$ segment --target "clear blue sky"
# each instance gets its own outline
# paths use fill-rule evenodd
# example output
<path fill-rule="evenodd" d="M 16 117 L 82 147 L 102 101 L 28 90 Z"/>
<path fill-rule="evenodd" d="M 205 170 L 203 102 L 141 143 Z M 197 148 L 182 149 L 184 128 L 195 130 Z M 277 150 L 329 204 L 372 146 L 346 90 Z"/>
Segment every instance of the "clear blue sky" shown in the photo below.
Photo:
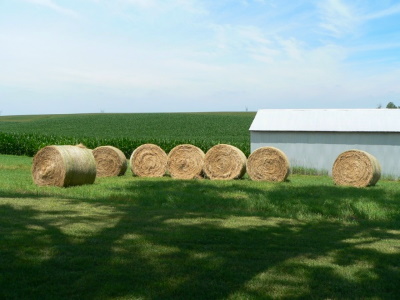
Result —
<path fill-rule="evenodd" d="M 252 111 L 269 108 L 375 108 L 381 103 L 384 107 L 390 101 L 400 105 L 400 1 L 381 0 L 111 0 L 0 0 L 0 110 L 2 115 L 103 112 L 133 112 Z"/>

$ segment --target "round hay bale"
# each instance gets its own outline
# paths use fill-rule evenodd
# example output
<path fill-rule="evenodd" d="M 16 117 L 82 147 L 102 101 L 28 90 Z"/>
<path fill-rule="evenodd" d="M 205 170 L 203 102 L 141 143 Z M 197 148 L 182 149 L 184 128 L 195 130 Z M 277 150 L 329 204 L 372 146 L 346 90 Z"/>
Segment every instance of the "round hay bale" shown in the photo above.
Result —
<path fill-rule="evenodd" d="M 91 150 L 85 148 L 74 146 L 65 145 L 63 146 L 46 146 L 37 152 L 33 159 L 32 171 L 32 175 L 34 183 L 40 186 L 56 186 L 63 187 L 87 184 L 91 184 L 95 181 L 96 175 L 96 164 Z"/>
<path fill-rule="evenodd" d="M 101 146 L 93 149 L 93 155 L 96 161 L 97 177 L 103 177 L 120 176 L 124 175 L 127 169 L 127 161 L 125 156 L 123 152 L 119 149 L 115 147 L 111 146 Z"/>
<path fill-rule="evenodd" d="M 249 176 L 252 180 L 259 181 L 264 181 L 281 182 L 286 180 L 290 172 L 290 166 L 289 161 L 285 153 L 278 149 L 273 147 L 262 147 L 255 150 L 249 157 L 247 161 L 246 169 Z"/>
<path fill-rule="evenodd" d="M 131 156 L 130 161 L 131 170 L 134 175 L 142 177 L 161 177 L 165 175 L 167 167 L 167 155 L 162 148 L 156 145 L 152 144 L 143 144 L 134 150 Z"/>
<path fill-rule="evenodd" d="M 335 183 L 337 185 L 360 187 L 372 186 L 376 184 L 380 178 L 381 174 L 381 167 L 377 159 L 372 155 L 364 151 L 358 150 L 350 150 L 342 153 L 337 157 L 333 165 L 332 172 L 332 176 Z"/>
<path fill-rule="evenodd" d="M 218 144 L 209 149 L 206 154 L 204 160 L 204 165 L 203 169 L 205 174 L 209 179 L 216 180 L 222 180 L 239 179 L 245 174 L 246 170 L 246 157 L 243 152 L 239 149 L 231 145 L 223 144 Z"/>
<path fill-rule="evenodd" d="M 201 178 L 203 172 L 204 158 L 205 154 L 201 149 L 193 145 L 187 144 L 183 144 L 177 146 L 172 149 L 168 155 L 167 168 L 168 172 L 173 178 L 182 179 L 190 179 Z"/>

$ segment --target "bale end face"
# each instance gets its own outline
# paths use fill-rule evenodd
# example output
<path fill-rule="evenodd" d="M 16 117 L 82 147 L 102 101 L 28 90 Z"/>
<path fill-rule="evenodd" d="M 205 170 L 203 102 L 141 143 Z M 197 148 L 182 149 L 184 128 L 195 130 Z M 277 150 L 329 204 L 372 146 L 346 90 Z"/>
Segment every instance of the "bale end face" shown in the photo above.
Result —
<path fill-rule="evenodd" d="M 33 159 L 32 172 L 32 177 L 35 184 L 39 186 L 56 186 L 63 187 L 65 179 L 66 173 L 66 167 L 63 158 L 57 148 L 53 146 L 48 146 L 43 148 L 37 152 Z"/>
<path fill-rule="evenodd" d="M 203 178 L 203 174 L 204 158 L 205 154 L 201 149 L 193 145 L 187 144 L 182 144 L 184 145 L 179 145 L 173 148 L 168 155 L 167 168 L 168 173 L 170 174 L 172 178 L 181 179 L 196 179 Z"/>
<path fill-rule="evenodd" d="M 376 184 L 380 178 L 381 174 L 381 167 L 377 159 L 373 155 L 361 150 L 350 150 L 342 153 L 337 157 L 333 165 L 332 172 L 332 176 L 335 184 L 338 185 L 344 186 L 363 187 L 372 186 Z"/>
<path fill-rule="evenodd" d="M 111 146 L 101 146 L 93 149 L 93 155 L 95 159 L 96 163 L 97 177 L 103 177 L 120 176 L 124 175 L 127 169 L 127 161 L 125 156 L 123 152 L 119 149 L 115 147 Z"/>
<path fill-rule="evenodd" d="M 130 165 L 133 175 L 141 177 L 161 177 L 165 175 L 167 168 L 167 162 L 168 158 L 164 150 L 157 145 L 151 144 L 144 144 L 135 149 L 132 154 L 130 160 Z"/>
<path fill-rule="evenodd" d="M 214 146 L 208 150 L 205 156 L 204 161 L 204 172 L 207 177 L 212 180 L 229 180 L 242 178 L 246 171 L 246 157 L 243 152 L 239 149 L 231 145 L 224 144 L 220 144 Z"/>
<path fill-rule="evenodd" d="M 290 172 L 290 166 L 289 161 L 285 153 L 278 149 L 273 147 L 261 147 L 254 151 L 249 157 L 247 161 L 247 172 L 249 176 L 252 180 L 258 181 L 262 181 L 281 182 L 286 180 Z"/>

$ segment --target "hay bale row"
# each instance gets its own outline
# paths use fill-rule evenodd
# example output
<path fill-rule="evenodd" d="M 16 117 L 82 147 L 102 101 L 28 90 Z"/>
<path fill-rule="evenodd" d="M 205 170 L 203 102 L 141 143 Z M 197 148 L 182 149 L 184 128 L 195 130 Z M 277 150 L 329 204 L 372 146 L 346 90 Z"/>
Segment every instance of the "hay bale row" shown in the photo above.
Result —
<path fill-rule="evenodd" d="M 270 176 L 264 176 L 260 174 L 269 168 L 264 164 L 269 164 L 279 169 L 283 169 L 276 166 L 280 163 L 272 163 L 274 158 L 270 156 L 267 160 L 263 160 L 264 166 L 255 168 L 254 164 L 261 163 L 261 157 L 266 150 L 264 148 L 252 154 L 249 163 L 241 150 L 231 145 L 221 144 L 214 146 L 205 154 L 200 148 L 189 144 L 179 145 L 172 149 L 168 155 L 159 146 L 152 144 L 144 144 L 134 150 L 130 158 L 130 166 L 133 174 L 140 177 L 162 177 L 168 172 L 172 178 L 183 179 L 193 179 L 206 177 L 212 180 L 228 180 L 241 178 L 246 172 L 246 165 L 252 180 L 259 180 L 276 181 L 283 180 L 288 176 L 277 175 L 273 175 L 274 169 L 268 171 Z M 48 146 L 40 150 L 35 156 L 32 171 L 34 182 L 38 185 L 51 185 L 63 187 L 93 183 L 96 177 L 120 176 L 125 174 L 127 167 L 126 157 L 120 149 L 110 146 L 101 146 L 91 150 L 81 145 L 75 146 Z"/>
<path fill-rule="evenodd" d="M 80 144 L 75 146 L 69 145 L 59 145 L 47 146 L 38 151 L 33 159 L 32 172 L 32 177 L 35 184 L 39 186 L 53 186 L 64 187 L 81 185 L 94 183 L 96 177 L 120 176 L 124 174 L 127 168 L 127 164 L 125 156 L 120 149 L 110 146 L 102 146 L 93 150 L 87 149 L 84 145 Z"/>
<path fill-rule="evenodd" d="M 241 150 L 231 145 L 223 144 L 216 145 L 209 149 L 205 155 L 202 150 L 195 146 L 187 144 L 179 145 L 172 149 L 168 155 L 158 146 L 150 144 L 146 144 L 141 146 L 134 151 L 131 158 L 131 167 L 134 175 L 146 177 L 162 177 L 168 172 L 172 178 L 183 179 L 192 179 L 205 177 L 214 180 L 229 180 L 242 178 L 247 171 L 252 180 L 277 181 L 285 181 L 290 172 L 289 161 L 284 153 L 278 149 L 271 147 L 263 147 L 252 153 L 248 160 Z M 142 154 L 142 158 L 139 158 L 142 151 L 146 151 L 146 155 Z"/>
<path fill-rule="evenodd" d="M 234 179 L 241 178 L 244 174 L 246 170 L 246 158 L 242 151 L 235 147 L 230 145 L 221 144 L 213 147 L 205 154 L 201 149 L 193 145 L 187 144 L 179 145 L 172 149 L 168 155 L 159 146 L 152 144 L 144 144 L 133 151 L 130 162 L 132 173 L 137 176 L 144 177 L 162 177 L 168 172 L 172 178 L 183 179 L 193 179 L 207 177 L 211 179 Z"/>
<path fill-rule="evenodd" d="M 159 146 L 152 144 L 144 144 L 134 150 L 130 158 L 130 166 L 133 174 L 142 177 L 162 177 L 168 172 L 172 178 L 183 179 L 193 179 L 206 177 L 212 180 L 224 180 L 239 179 L 247 172 L 250 178 L 255 181 L 263 181 L 280 182 L 286 180 L 290 172 L 290 165 L 287 156 L 279 149 L 272 147 L 263 147 L 256 150 L 247 159 L 241 150 L 231 145 L 221 144 L 215 146 L 208 150 L 206 154 L 196 146 L 188 144 L 179 145 L 172 149 L 168 155 Z M 125 174 L 127 167 L 127 159 L 120 149 L 110 146 L 102 146 L 91 150 L 82 145 L 67 146 L 47 146 L 40 150 L 33 159 L 32 174 L 35 185 L 50 185 L 63 187 L 93 183 L 96 177 L 120 176 Z M 369 153 L 359 150 L 350 150 L 340 154 L 335 161 L 332 170 L 332 177 L 336 185 L 363 187 L 375 185 L 380 178 L 381 168 L 377 159 Z"/>

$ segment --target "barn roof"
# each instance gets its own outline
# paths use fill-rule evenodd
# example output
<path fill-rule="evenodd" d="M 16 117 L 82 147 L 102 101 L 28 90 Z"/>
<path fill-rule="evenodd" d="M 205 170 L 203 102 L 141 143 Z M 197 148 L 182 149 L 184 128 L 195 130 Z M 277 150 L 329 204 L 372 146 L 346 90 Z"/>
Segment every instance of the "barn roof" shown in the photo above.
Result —
<path fill-rule="evenodd" d="M 326 132 L 400 132 L 400 109 L 264 109 L 258 111 L 250 127 L 250 131 L 303 131 Z"/>

